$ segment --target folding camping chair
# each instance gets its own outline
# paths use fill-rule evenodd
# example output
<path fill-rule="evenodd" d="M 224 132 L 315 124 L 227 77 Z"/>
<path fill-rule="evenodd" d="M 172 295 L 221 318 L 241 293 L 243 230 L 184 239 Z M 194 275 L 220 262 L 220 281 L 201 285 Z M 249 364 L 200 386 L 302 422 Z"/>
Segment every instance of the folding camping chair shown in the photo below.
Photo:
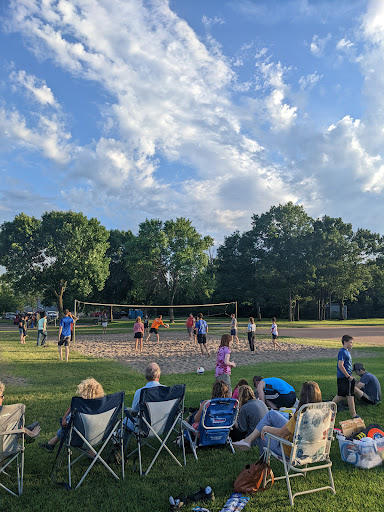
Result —
<path fill-rule="evenodd" d="M 184 434 L 188 440 L 196 460 L 198 459 L 196 451 L 198 447 L 204 446 L 223 445 L 228 445 L 234 454 L 236 454 L 229 436 L 231 430 L 236 422 L 239 410 L 238 401 L 232 398 L 216 398 L 206 402 L 204 406 L 199 424 L 197 430 L 192 427 L 187 421 L 183 420 L 183 426 Z"/>
<path fill-rule="evenodd" d="M 329 457 L 330 449 L 333 438 L 333 431 L 337 409 L 336 404 L 332 402 L 326 402 L 322 403 L 313 403 L 303 405 L 298 412 L 294 436 L 292 442 L 269 433 L 265 433 L 265 438 L 268 439 L 268 445 L 264 450 L 266 454 L 266 461 L 269 463 L 271 455 L 284 464 L 285 476 L 275 477 L 275 481 L 277 480 L 286 479 L 290 502 L 293 507 L 295 497 L 299 495 L 330 489 L 335 495 L 336 493 L 331 469 L 332 463 Z M 291 488 L 290 481 L 291 477 L 302 476 L 306 477 L 307 472 L 328 468 L 330 485 L 318 488 L 311 489 L 293 494 Z M 283 456 L 272 451 L 270 446 L 272 438 L 278 442 L 283 455 L 284 453 L 283 446 L 291 446 L 291 451 L 290 458 Z M 308 467 L 308 464 L 315 464 L 317 465 Z M 264 485 L 267 483 L 265 477 Z"/>
<path fill-rule="evenodd" d="M 24 459 L 24 434 L 25 412 L 25 405 L 21 404 L 16 404 L 12 405 L 3 405 L 0 412 L 0 475 L 10 476 L 6 471 L 12 462 L 16 460 L 18 495 L 0 482 L 0 487 L 4 489 L 14 496 L 20 496 L 23 491 Z"/>
<path fill-rule="evenodd" d="M 65 438 L 63 439 L 56 457 L 55 465 L 60 468 L 60 462 L 58 458 L 62 444 L 66 445 L 68 469 L 68 485 L 64 484 L 68 489 L 72 489 L 72 466 L 81 459 L 88 458 L 90 449 L 95 455 L 75 488 L 79 487 L 95 464 L 99 461 L 118 481 L 119 477 L 106 462 L 104 452 L 107 454 L 106 446 L 114 442 L 120 444 L 122 478 L 124 479 L 124 454 L 123 439 L 121 434 L 124 415 L 124 398 L 125 394 L 123 391 L 97 399 L 84 399 L 80 397 L 73 397 L 71 404 L 71 416 Z M 71 460 L 73 448 L 82 452 L 75 459 Z M 57 483 L 54 469 L 52 473 L 52 479 Z"/>
<path fill-rule="evenodd" d="M 171 387 L 161 386 L 149 388 L 143 388 L 140 393 L 139 406 L 139 410 L 138 415 L 134 418 L 128 413 L 126 413 L 128 418 L 135 424 L 135 429 L 130 434 L 129 439 L 133 436 L 136 438 L 137 446 L 126 458 L 133 457 L 139 459 L 139 468 L 140 476 L 147 475 L 163 449 L 165 449 L 176 463 L 180 466 L 183 466 L 167 445 L 173 432 L 181 433 L 184 405 L 185 385 L 175 385 Z M 142 447 L 145 445 L 157 452 L 145 472 L 143 471 L 142 458 Z M 182 446 L 184 466 L 186 465 L 186 461 L 184 443 L 182 439 Z M 157 450 L 151 443 L 157 442 L 161 445 Z"/>

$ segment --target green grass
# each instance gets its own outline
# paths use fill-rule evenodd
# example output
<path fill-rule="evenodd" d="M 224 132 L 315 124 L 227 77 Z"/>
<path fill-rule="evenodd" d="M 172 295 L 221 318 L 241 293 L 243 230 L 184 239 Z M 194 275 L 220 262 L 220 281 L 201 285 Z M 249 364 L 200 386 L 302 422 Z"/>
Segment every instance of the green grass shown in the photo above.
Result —
<path fill-rule="evenodd" d="M 15 511 L 69 511 L 116 510 L 122 508 L 131 512 L 164 512 L 168 510 L 168 497 L 194 491 L 200 486 L 210 485 L 215 490 L 216 502 L 207 504 L 211 512 L 219 512 L 233 490 L 233 481 L 246 464 L 258 460 L 257 448 L 250 452 L 232 455 L 228 449 L 201 449 L 197 463 L 191 453 L 187 453 L 187 467 L 179 468 L 164 451 L 148 476 L 141 478 L 132 471 L 131 462 L 126 463 L 126 480 L 117 482 L 101 467 L 94 468 L 78 491 L 68 492 L 50 481 L 49 476 L 54 456 L 43 451 L 35 443 L 26 447 L 26 459 L 24 483 L 24 493 L 21 498 L 13 498 L 0 489 L 0 510 Z M 5 403 L 26 403 L 26 419 L 28 423 L 38 418 L 42 427 L 40 441 L 50 439 L 58 428 L 58 418 L 62 416 L 76 390 L 77 385 L 84 377 L 93 376 L 102 383 L 107 394 L 125 389 L 126 403 L 130 405 L 135 390 L 146 382 L 142 375 L 114 361 L 87 357 L 72 351 L 69 365 L 58 361 L 56 344 L 43 349 L 34 347 L 35 332 L 31 333 L 26 346 L 19 345 L 17 329 L 0 333 L 0 380 L 13 377 L 13 382 L 6 385 Z M 296 497 L 295 511 L 302 512 L 367 510 L 371 512 L 383 511 L 382 494 L 384 480 L 383 467 L 368 470 L 358 469 L 341 461 L 338 445 L 336 440 L 332 446 L 333 473 L 337 492 L 335 497 L 328 491 Z M 233 385 L 242 377 L 251 381 L 253 375 L 282 376 L 298 390 L 304 380 L 317 380 L 326 400 L 334 395 L 336 384 L 334 359 L 257 364 L 257 358 L 255 364 L 233 369 L 232 376 Z M 163 375 L 161 381 L 165 385 L 187 383 L 186 408 L 196 406 L 200 400 L 208 397 L 214 377 L 212 371 L 200 376 L 193 373 L 182 375 Z M 285 483 L 279 480 L 271 490 L 252 497 L 244 511 L 289 511 L 290 507 Z M 367 369 L 376 374 L 384 386 L 384 348 L 372 348 L 376 357 L 364 359 Z M 384 405 L 371 408 L 357 404 L 357 410 L 367 424 L 374 422 L 384 426 Z M 327 471 L 307 476 L 313 487 L 325 484 Z M 292 488 L 304 490 L 307 481 L 303 479 L 295 479 Z M 281 465 L 273 461 L 272 466 L 276 474 L 281 474 Z M 337 415 L 337 421 L 349 418 L 348 411 Z M 182 510 L 191 511 L 192 505 Z M 316 340 L 308 340 L 312 345 Z"/>

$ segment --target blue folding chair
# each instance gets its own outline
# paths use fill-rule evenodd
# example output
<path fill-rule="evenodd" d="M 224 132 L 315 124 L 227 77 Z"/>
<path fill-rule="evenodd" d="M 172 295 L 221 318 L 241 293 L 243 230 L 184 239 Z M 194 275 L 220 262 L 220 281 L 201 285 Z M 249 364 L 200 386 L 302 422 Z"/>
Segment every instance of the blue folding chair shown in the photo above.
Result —
<path fill-rule="evenodd" d="M 232 398 L 217 398 L 208 401 L 205 403 L 197 430 L 192 427 L 187 421 L 183 420 L 183 427 L 184 435 L 189 442 L 195 458 L 197 461 L 197 447 L 210 446 L 228 445 L 234 454 L 236 454 L 229 436 L 231 430 L 236 422 L 239 410 L 238 401 Z"/>
<path fill-rule="evenodd" d="M 124 398 L 125 394 L 123 391 L 97 399 L 84 399 L 80 397 L 73 397 L 71 404 L 71 417 L 63 440 L 56 457 L 56 464 L 62 444 L 65 444 L 67 449 L 68 479 L 68 484 L 61 483 L 68 489 L 72 489 L 72 466 L 81 459 L 89 455 L 89 450 L 95 454 L 85 472 L 82 476 L 75 488 L 79 487 L 94 465 L 99 461 L 116 479 L 120 479 L 106 461 L 103 451 L 107 453 L 106 446 L 113 442 L 120 444 L 122 478 L 124 478 L 124 455 L 123 438 L 121 434 L 124 415 Z M 80 455 L 71 460 L 73 449 L 80 451 Z M 56 483 L 55 471 L 52 471 L 52 478 Z M 56 466 L 60 467 L 60 461 Z"/>

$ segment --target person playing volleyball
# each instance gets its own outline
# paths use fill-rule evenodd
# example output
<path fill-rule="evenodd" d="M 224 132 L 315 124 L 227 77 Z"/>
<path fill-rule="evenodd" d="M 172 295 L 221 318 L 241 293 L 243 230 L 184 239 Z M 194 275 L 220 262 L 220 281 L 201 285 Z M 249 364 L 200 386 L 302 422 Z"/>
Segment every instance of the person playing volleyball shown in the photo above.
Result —
<path fill-rule="evenodd" d="M 148 336 L 146 339 L 146 341 L 148 341 L 151 335 L 151 333 L 155 333 L 157 337 L 157 341 L 159 342 L 159 337 L 158 330 L 160 326 L 164 326 L 165 328 L 169 328 L 169 325 L 164 324 L 162 320 L 162 315 L 158 315 L 160 316 L 154 320 L 151 326 L 151 328 Z"/>
<path fill-rule="evenodd" d="M 136 354 L 139 349 L 140 354 L 143 350 L 143 345 L 144 329 L 144 325 L 141 320 L 141 316 L 137 317 L 135 322 L 133 328 L 135 343 L 135 352 Z M 140 344 L 140 349 L 139 347 Z"/>

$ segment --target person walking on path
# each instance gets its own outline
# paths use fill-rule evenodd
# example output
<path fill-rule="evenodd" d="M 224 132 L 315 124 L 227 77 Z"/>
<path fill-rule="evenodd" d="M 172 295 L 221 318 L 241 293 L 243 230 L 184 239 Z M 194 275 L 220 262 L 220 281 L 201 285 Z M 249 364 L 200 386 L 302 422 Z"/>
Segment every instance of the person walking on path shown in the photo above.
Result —
<path fill-rule="evenodd" d="M 208 333 L 208 326 L 207 322 L 203 319 L 203 314 L 199 313 L 197 319 L 198 317 L 198 320 L 195 325 L 195 329 L 197 330 L 197 339 L 198 343 L 200 346 L 201 353 L 203 356 L 205 352 L 208 357 L 210 357 L 210 355 L 206 345 L 206 336 Z"/>
<path fill-rule="evenodd" d="M 231 348 L 233 343 L 231 335 L 225 334 L 221 338 L 221 343 L 217 353 L 217 359 L 215 372 L 215 376 L 216 380 L 223 380 L 228 387 L 229 391 L 230 397 L 232 396 L 232 390 L 230 377 L 232 368 L 236 367 L 236 363 L 230 360 Z"/>
<path fill-rule="evenodd" d="M 144 325 L 141 320 L 141 316 L 137 317 L 135 322 L 133 328 L 135 343 L 135 355 L 139 349 L 139 353 L 142 353 L 143 349 L 144 326 Z M 140 344 L 140 349 L 139 347 Z"/>
<path fill-rule="evenodd" d="M 46 313 L 47 312 L 43 311 L 40 316 L 40 318 L 38 321 L 37 347 L 38 345 L 39 347 L 40 340 L 41 338 L 41 346 L 45 346 L 45 344 L 47 337 L 47 322 Z"/>
<path fill-rule="evenodd" d="M 190 340 L 194 339 L 193 338 L 193 331 L 195 322 L 193 314 L 191 312 L 186 322 L 187 331 L 189 335 Z"/>
<path fill-rule="evenodd" d="M 151 335 L 151 333 L 155 333 L 157 337 L 157 342 L 159 342 L 159 335 L 158 330 L 160 326 L 164 326 L 165 328 L 169 328 L 169 326 L 168 324 L 164 324 L 162 319 L 162 315 L 158 315 L 160 316 L 154 320 L 151 326 L 151 328 L 148 336 L 146 339 L 146 341 L 148 341 Z"/>
<path fill-rule="evenodd" d="M 239 339 L 237 335 L 237 321 L 236 317 L 234 313 L 232 313 L 231 316 L 231 322 L 230 326 L 232 339 L 232 342 L 236 341 L 237 344 L 239 344 Z"/>
<path fill-rule="evenodd" d="M 71 337 L 71 326 L 74 322 L 69 311 L 68 308 L 65 312 L 65 316 L 60 320 L 59 337 L 58 345 L 59 357 L 61 361 L 63 360 L 62 349 L 63 345 L 65 346 L 66 356 L 66 362 L 70 361 L 69 360 L 69 349 Z"/>
<path fill-rule="evenodd" d="M 274 349 L 275 351 L 277 347 L 280 348 L 281 348 L 280 344 L 277 343 L 278 332 L 276 320 L 276 316 L 272 318 L 271 335 Z"/>
<path fill-rule="evenodd" d="M 254 345 L 255 341 L 256 325 L 254 321 L 254 317 L 250 317 L 249 319 L 249 323 L 247 327 L 247 330 L 248 340 L 251 352 L 254 353 L 255 351 L 255 347 Z"/>

